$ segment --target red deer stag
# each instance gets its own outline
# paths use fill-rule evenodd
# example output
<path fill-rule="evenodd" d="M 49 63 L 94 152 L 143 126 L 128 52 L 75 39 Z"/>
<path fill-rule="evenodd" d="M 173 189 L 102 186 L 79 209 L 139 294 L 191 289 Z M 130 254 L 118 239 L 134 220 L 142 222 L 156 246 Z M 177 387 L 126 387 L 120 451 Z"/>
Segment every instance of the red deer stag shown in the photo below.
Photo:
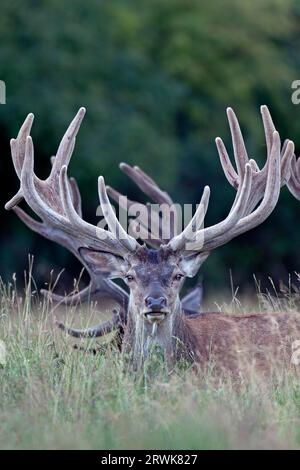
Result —
<path fill-rule="evenodd" d="M 52 218 L 46 210 L 41 216 L 42 222 L 36 221 L 18 206 L 24 197 L 22 188 L 5 206 L 7 210 L 13 209 L 20 219 L 32 230 L 50 240 L 58 243 L 72 252 L 81 262 L 90 276 L 90 284 L 76 295 L 62 296 L 43 289 L 40 292 L 52 301 L 62 304 L 71 305 L 81 302 L 106 298 L 118 303 L 120 307 L 119 313 L 113 316 L 112 320 L 105 323 L 103 332 L 107 333 L 126 323 L 129 296 L 127 292 L 111 280 L 104 276 L 91 259 L 87 259 L 84 252 L 80 250 L 81 246 L 81 239 L 74 234 L 70 233 L 66 236 L 65 232 L 59 225 L 54 223 Z M 44 181 L 37 183 L 41 190 L 41 196 L 51 208 L 59 213 L 64 214 L 61 199 L 55 192 L 58 187 L 59 173 L 61 166 L 68 163 L 75 145 L 75 140 L 85 113 L 85 108 L 81 108 L 67 130 L 62 140 L 55 157 L 51 157 L 52 170 L 48 178 Z M 161 204 L 173 205 L 173 202 L 168 194 L 164 191 L 144 172 L 139 168 L 122 163 L 119 168 L 132 179 L 142 191 L 156 203 Z M 11 140 L 11 152 L 14 165 L 17 174 L 20 180 L 25 156 L 26 140 L 30 133 L 33 121 L 33 114 L 29 114 L 20 129 L 17 138 Z M 182 304 L 185 315 L 199 313 L 202 296 L 202 287 L 198 285 L 182 299 Z M 74 207 L 79 216 L 82 218 L 81 195 L 75 178 L 69 178 L 68 182 Z M 163 240 L 153 239 L 146 240 L 151 245 L 155 246 Z M 108 192 L 113 196 L 120 193 L 108 187 Z M 128 209 L 134 202 L 127 199 Z"/>
<path fill-rule="evenodd" d="M 300 335 L 300 320 L 287 314 L 234 316 L 212 313 L 189 317 L 183 315 L 179 294 L 185 277 L 194 277 L 211 251 L 262 223 L 274 209 L 278 200 L 281 186 L 290 178 L 290 162 L 295 148 L 291 141 L 287 141 L 281 150 L 280 138 L 267 109 L 264 105 L 261 110 L 266 139 L 267 162 L 261 171 L 254 160 L 249 160 L 238 122 L 232 108 L 227 111 L 232 139 L 237 172 L 233 168 L 222 140 L 217 137 L 216 144 L 227 179 L 236 187 L 237 193 L 230 212 L 224 220 L 212 226 L 203 228 L 204 217 L 208 207 L 210 191 L 206 186 L 200 203 L 192 219 L 182 232 L 176 235 L 168 242 L 155 249 L 140 245 L 120 224 L 109 201 L 103 177 L 99 177 L 98 186 L 100 203 L 108 228 L 100 228 L 84 221 L 74 206 L 74 199 L 67 173 L 67 167 L 75 141 L 67 137 L 53 165 L 51 185 L 39 180 L 34 173 L 33 143 L 30 136 L 26 137 L 24 160 L 19 165 L 21 188 L 14 201 L 22 196 L 41 219 L 51 219 L 52 227 L 60 230 L 65 238 L 73 237 L 77 244 L 80 255 L 85 257 L 85 263 L 94 265 L 94 270 L 106 275 L 107 279 L 123 279 L 130 289 L 125 336 L 123 348 L 131 354 L 134 369 L 140 369 L 153 347 L 162 348 L 170 368 L 181 354 L 202 365 L 213 357 L 218 365 L 235 373 L 239 368 L 241 356 L 255 362 L 259 369 L 268 367 L 266 351 L 283 356 L 290 353 L 291 341 Z M 103 324 L 86 330 L 74 330 L 59 323 L 60 328 L 74 336 L 93 337 L 103 332 Z"/>

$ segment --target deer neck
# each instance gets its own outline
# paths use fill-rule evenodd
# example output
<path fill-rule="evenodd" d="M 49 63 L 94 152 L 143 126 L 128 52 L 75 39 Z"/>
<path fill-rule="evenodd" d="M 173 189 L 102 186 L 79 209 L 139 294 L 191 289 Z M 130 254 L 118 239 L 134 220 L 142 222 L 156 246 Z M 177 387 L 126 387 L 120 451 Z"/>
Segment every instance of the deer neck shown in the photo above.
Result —
<path fill-rule="evenodd" d="M 161 352 L 169 365 L 173 365 L 177 358 L 178 354 L 177 345 L 182 342 L 185 335 L 183 330 L 184 326 L 182 319 L 183 312 L 180 300 L 178 295 L 172 314 L 169 314 L 165 320 L 155 326 L 142 316 L 133 303 L 132 299 L 129 300 L 128 315 L 128 323 L 126 339 L 127 350 L 133 354 L 133 362 L 134 368 L 139 369 L 148 357 L 150 357 L 152 352 Z"/>

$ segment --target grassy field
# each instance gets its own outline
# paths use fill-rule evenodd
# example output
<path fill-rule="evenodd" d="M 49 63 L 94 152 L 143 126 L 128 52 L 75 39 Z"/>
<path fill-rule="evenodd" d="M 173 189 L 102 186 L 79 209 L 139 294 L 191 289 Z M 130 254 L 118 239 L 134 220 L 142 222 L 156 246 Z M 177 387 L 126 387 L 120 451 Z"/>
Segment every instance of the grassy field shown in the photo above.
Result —
<path fill-rule="evenodd" d="M 0 337 L 7 349 L 6 364 L 0 365 L 0 449 L 161 449 L 300 448 L 300 384 L 296 379 L 286 376 L 283 370 L 279 383 L 263 382 L 253 377 L 249 383 L 244 383 L 238 390 L 226 379 L 217 385 L 209 377 L 197 376 L 187 368 L 180 368 L 169 375 L 159 366 L 156 376 L 149 379 L 144 375 L 136 378 L 129 373 L 119 352 L 111 346 L 104 354 L 95 355 L 73 349 L 74 340 L 66 337 L 52 325 L 53 312 L 48 304 L 36 298 L 30 282 L 23 295 L 17 294 L 13 285 L 1 287 Z M 258 297 L 256 310 L 296 308 L 288 293 L 283 301 L 267 295 Z M 68 322 L 78 325 L 86 325 L 96 321 L 97 314 L 91 306 L 87 311 L 67 310 Z M 226 305 L 227 309 L 243 312 L 246 307 L 233 298 L 231 305 Z M 91 341 L 85 341 L 85 346 L 94 345 Z"/>

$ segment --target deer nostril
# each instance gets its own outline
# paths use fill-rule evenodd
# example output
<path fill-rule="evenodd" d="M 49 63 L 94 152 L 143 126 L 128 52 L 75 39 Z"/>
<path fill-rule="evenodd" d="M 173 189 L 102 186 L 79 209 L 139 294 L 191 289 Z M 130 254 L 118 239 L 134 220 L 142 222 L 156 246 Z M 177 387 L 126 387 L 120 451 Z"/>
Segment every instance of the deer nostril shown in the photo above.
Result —
<path fill-rule="evenodd" d="M 163 296 L 156 298 L 150 296 L 145 299 L 146 306 L 151 309 L 159 309 L 166 306 L 167 304 L 167 299 L 164 297 Z"/>

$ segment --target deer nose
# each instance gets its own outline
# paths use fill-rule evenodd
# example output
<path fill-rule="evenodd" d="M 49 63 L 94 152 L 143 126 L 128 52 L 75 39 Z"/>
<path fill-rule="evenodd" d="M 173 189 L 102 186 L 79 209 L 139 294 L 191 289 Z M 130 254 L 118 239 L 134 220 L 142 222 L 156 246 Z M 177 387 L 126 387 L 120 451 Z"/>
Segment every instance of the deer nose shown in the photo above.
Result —
<path fill-rule="evenodd" d="M 167 300 L 164 296 L 156 297 L 155 298 L 150 296 L 148 296 L 145 300 L 146 305 L 151 311 L 158 312 L 164 307 L 166 307 L 167 301 Z"/>

